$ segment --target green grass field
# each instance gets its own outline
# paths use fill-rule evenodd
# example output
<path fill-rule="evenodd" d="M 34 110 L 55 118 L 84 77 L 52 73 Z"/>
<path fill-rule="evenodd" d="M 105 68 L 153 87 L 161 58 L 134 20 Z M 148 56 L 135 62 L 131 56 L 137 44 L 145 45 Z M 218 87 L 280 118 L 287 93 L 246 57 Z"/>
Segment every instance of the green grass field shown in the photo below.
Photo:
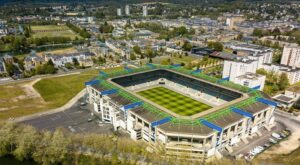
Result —
<path fill-rule="evenodd" d="M 81 38 L 80 36 L 76 34 L 70 29 L 66 26 L 64 25 L 60 26 L 56 25 L 42 25 L 38 26 L 31 26 L 33 33 L 32 37 L 34 38 L 49 37 L 70 37 L 71 39 L 75 39 L 75 37 Z"/>
<path fill-rule="evenodd" d="M 190 116 L 206 110 L 211 108 L 210 106 L 183 95 L 163 87 L 157 87 L 155 88 L 154 88 L 138 92 L 138 94 L 147 99 L 177 114 L 184 116 Z"/>
<path fill-rule="evenodd" d="M 99 70 L 94 69 L 92 70 L 86 70 L 79 74 L 70 75 L 58 77 L 44 78 L 38 82 L 33 86 L 37 92 L 42 96 L 40 97 L 35 97 L 27 96 L 31 94 L 26 91 L 23 86 L 29 82 L 16 83 L 12 84 L 4 85 L 0 85 L 0 120 L 6 120 L 10 118 L 14 118 L 29 115 L 40 112 L 45 111 L 62 106 L 75 96 L 79 92 L 85 87 L 83 83 L 90 80 L 94 77 L 98 75 Z M 116 68 L 110 68 L 102 71 L 104 71 L 108 73 L 112 71 L 120 70 L 124 69 L 121 66 Z"/>
<path fill-rule="evenodd" d="M 98 75 L 99 71 L 100 70 L 88 70 L 90 71 L 85 71 L 80 74 L 59 77 L 49 78 L 42 79 L 33 86 L 39 93 L 49 106 L 52 108 L 60 107 L 66 103 L 71 99 L 85 87 L 84 82 L 86 82 L 90 80 L 94 77 Z M 108 73 L 112 71 L 121 70 L 124 68 L 118 67 L 116 68 L 111 68 L 106 70 L 102 70 Z"/>
<path fill-rule="evenodd" d="M 36 26 L 31 26 L 32 31 L 41 30 L 66 30 L 70 29 L 68 27 L 64 25 L 60 26 L 56 25 L 34 25 Z"/>

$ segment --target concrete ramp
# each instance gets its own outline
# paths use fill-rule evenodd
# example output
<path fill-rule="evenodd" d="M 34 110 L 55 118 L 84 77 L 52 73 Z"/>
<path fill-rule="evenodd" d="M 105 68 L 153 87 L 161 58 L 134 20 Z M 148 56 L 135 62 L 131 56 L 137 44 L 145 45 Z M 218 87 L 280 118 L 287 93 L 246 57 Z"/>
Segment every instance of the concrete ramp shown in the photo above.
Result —
<path fill-rule="evenodd" d="M 216 149 L 215 156 L 219 159 L 223 157 L 223 155 L 217 150 Z"/>
<path fill-rule="evenodd" d="M 258 130 L 256 133 L 258 136 L 262 136 L 262 133 Z"/>
<path fill-rule="evenodd" d="M 271 131 L 271 127 L 270 127 L 266 125 L 264 127 L 267 131 Z"/>
<path fill-rule="evenodd" d="M 225 148 L 230 154 L 231 152 L 232 154 L 233 150 L 230 146 L 226 146 Z"/>
<path fill-rule="evenodd" d="M 248 138 L 241 138 L 241 140 L 245 143 L 243 144 L 248 144 L 250 142 L 246 139 Z"/>

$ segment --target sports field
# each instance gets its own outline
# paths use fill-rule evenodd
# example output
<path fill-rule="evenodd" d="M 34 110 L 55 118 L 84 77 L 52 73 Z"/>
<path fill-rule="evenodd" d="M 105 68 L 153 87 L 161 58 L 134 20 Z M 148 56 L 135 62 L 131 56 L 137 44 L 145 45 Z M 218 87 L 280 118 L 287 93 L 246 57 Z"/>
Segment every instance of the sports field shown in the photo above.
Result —
<path fill-rule="evenodd" d="M 32 37 L 34 38 L 49 37 L 70 37 L 71 39 L 75 39 L 75 37 L 81 38 L 80 37 L 80 36 L 76 34 L 70 29 L 66 26 L 64 25 L 60 26 L 56 25 L 39 25 L 35 26 L 31 26 L 31 27 L 33 33 Z"/>
<path fill-rule="evenodd" d="M 171 111 L 179 115 L 186 116 L 190 116 L 206 110 L 211 108 L 210 106 L 183 95 L 163 87 L 158 87 L 154 88 L 138 92 L 138 94 L 147 99 Z"/>

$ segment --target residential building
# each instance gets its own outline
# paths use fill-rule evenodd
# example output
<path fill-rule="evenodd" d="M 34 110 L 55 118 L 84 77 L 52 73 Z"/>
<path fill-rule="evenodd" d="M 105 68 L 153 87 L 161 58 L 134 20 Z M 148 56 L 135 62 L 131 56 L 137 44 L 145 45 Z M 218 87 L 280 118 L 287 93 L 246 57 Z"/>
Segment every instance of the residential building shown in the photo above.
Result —
<path fill-rule="evenodd" d="M 45 57 L 45 61 L 49 61 L 51 59 L 55 66 L 56 67 L 64 67 L 65 65 L 65 64 L 69 63 L 73 64 L 75 58 L 77 60 L 80 66 L 89 67 L 93 66 L 93 64 L 92 57 L 96 55 L 94 53 L 84 52 L 82 53 L 74 53 L 62 55 L 58 55 L 46 54 Z"/>
<path fill-rule="evenodd" d="M 289 66 L 295 68 L 300 68 L 300 47 L 298 46 L 292 46 L 288 45 L 290 46 L 285 46 L 283 50 L 283 51 L 280 64 L 283 65 Z"/>
<path fill-rule="evenodd" d="M 130 9 L 129 5 L 126 5 L 125 8 L 125 15 L 129 16 L 130 14 Z"/>
<path fill-rule="evenodd" d="M 0 19 L 0 38 L 7 35 L 8 34 L 7 21 L 3 20 Z"/>
<path fill-rule="evenodd" d="M 5 63 L 9 64 L 10 62 L 10 64 L 14 63 L 13 57 L 9 55 L 7 55 L 7 54 L 3 56 L 3 59 Z"/>
<path fill-rule="evenodd" d="M 224 62 L 223 73 L 222 77 L 227 79 L 228 77 L 229 81 L 235 81 L 235 79 L 239 76 L 245 75 L 247 73 L 255 73 L 257 69 L 258 63 L 258 61 L 256 60 L 251 60 L 247 58 L 244 58 L 238 57 L 234 60 L 225 60 Z"/>
<path fill-rule="evenodd" d="M 250 59 L 259 61 L 258 62 L 258 69 L 261 68 L 264 63 L 268 64 L 272 64 L 273 50 L 274 49 L 258 45 L 242 43 L 228 43 L 230 44 L 225 44 L 225 46 L 230 48 L 239 56 L 245 56 Z"/>
<path fill-rule="evenodd" d="M 226 26 L 227 26 L 231 29 L 235 28 L 236 23 L 240 23 L 244 21 L 246 19 L 241 15 L 233 15 L 235 16 L 230 16 L 226 18 Z"/>
<path fill-rule="evenodd" d="M 248 72 L 243 75 L 239 76 L 236 77 L 233 82 L 241 85 L 246 86 L 250 88 L 259 90 L 263 90 L 265 82 L 266 76 L 262 75 L 261 75 L 254 73 L 253 73 Z"/>
<path fill-rule="evenodd" d="M 147 17 L 148 15 L 148 10 L 147 6 L 143 6 L 143 17 Z"/>
<path fill-rule="evenodd" d="M 45 60 L 42 58 L 34 54 L 29 55 L 31 56 L 26 56 L 24 60 L 24 64 L 25 70 L 29 71 L 30 70 L 35 69 L 36 67 L 41 65 L 45 63 Z"/>
<path fill-rule="evenodd" d="M 124 44 L 126 45 L 125 43 L 121 41 L 112 40 L 108 39 L 110 40 L 106 40 L 105 43 L 109 49 L 110 49 L 114 52 L 119 54 L 123 57 L 127 57 L 128 55 L 127 50 L 126 52 L 127 48 L 128 47 L 123 46 Z"/>
<path fill-rule="evenodd" d="M 0 57 L 0 74 L 5 74 L 6 73 L 6 69 L 4 60 Z"/>
<path fill-rule="evenodd" d="M 289 91 L 285 91 L 285 93 L 281 94 L 279 94 L 273 97 L 273 99 L 277 102 L 279 107 L 284 108 L 289 108 L 293 106 L 295 102 L 299 99 L 299 95 L 300 94 Z"/>
<path fill-rule="evenodd" d="M 117 11 L 117 16 L 122 16 L 122 12 L 121 8 L 118 8 Z"/>

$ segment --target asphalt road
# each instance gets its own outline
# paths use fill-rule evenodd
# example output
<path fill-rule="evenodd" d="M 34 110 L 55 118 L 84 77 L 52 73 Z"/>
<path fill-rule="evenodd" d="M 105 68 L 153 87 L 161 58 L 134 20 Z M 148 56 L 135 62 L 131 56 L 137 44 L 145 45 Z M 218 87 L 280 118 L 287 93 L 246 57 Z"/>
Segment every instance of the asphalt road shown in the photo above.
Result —
<path fill-rule="evenodd" d="M 42 116 L 32 119 L 27 120 L 20 123 L 31 125 L 36 128 L 40 130 L 46 130 L 53 131 L 57 128 L 61 127 L 64 128 L 69 131 L 75 133 L 105 133 L 109 134 L 112 133 L 112 125 L 110 124 L 98 123 L 99 119 L 96 117 L 91 115 L 90 111 L 85 107 L 81 107 L 79 102 L 77 102 L 77 103 L 67 110 L 48 115 Z M 92 119 L 92 122 L 87 120 Z"/>

